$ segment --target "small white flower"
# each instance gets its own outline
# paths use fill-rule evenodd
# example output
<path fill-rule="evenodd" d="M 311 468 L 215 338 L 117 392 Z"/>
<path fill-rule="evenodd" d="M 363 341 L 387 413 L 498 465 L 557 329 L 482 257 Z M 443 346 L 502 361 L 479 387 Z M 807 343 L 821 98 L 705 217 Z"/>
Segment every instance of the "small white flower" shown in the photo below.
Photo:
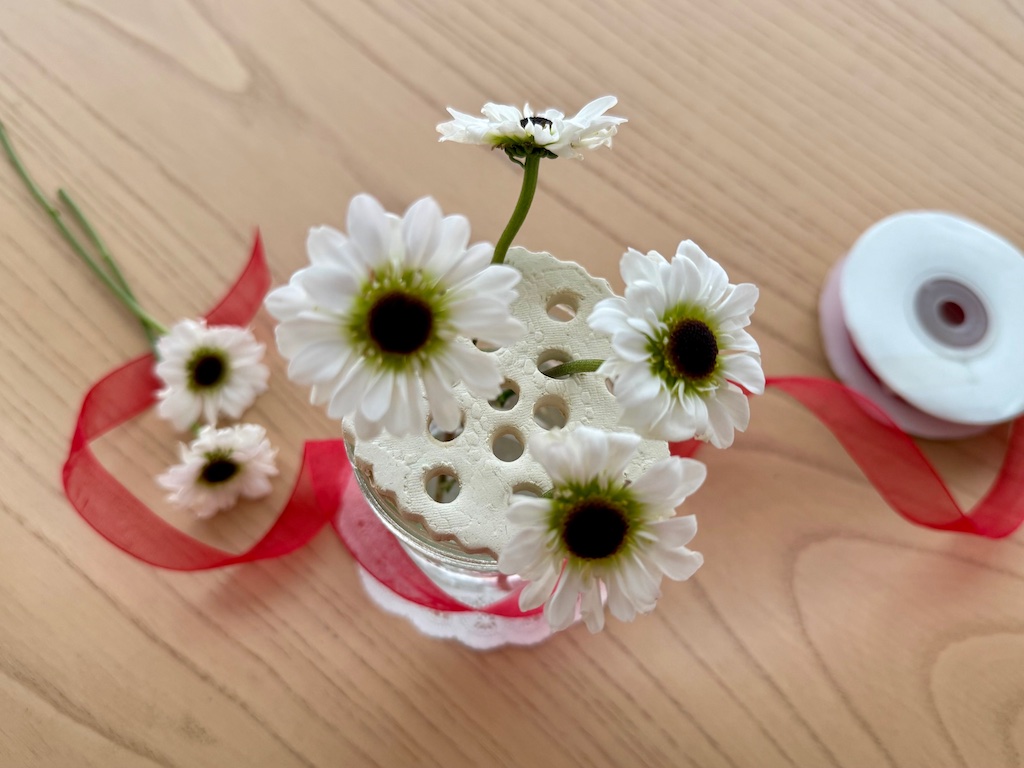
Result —
<path fill-rule="evenodd" d="M 527 103 L 522 111 L 515 107 L 491 103 L 485 104 L 482 110 L 483 119 L 448 109 L 454 119 L 436 126 L 442 141 L 482 145 L 503 149 L 510 157 L 519 158 L 532 154 L 540 154 L 547 157 L 583 157 L 578 150 L 610 146 L 618 126 L 627 119 L 603 114 L 617 103 L 615 96 L 607 96 L 595 100 L 584 107 L 573 118 L 566 118 L 562 112 L 552 109 L 535 114 Z"/>
<path fill-rule="evenodd" d="M 670 263 L 654 250 L 645 255 L 630 248 L 619 265 L 626 286 L 625 298 L 615 297 L 601 300 L 587 319 L 592 329 L 610 336 L 614 354 L 597 370 L 613 379 L 615 396 L 623 408 L 622 422 L 657 440 L 679 441 L 697 437 L 723 449 L 732 444 L 735 430 L 743 431 L 749 423 L 749 403 L 741 387 L 754 394 L 764 393 L 765 381 L 757 343 L 746 330 L 759 293 L 753 284 L 730 285 L 726 271 L 691 241 L 683 241 Z"/>
<path fill-rule="evenodd" d="M 266 347 L 257 342 L 250 331 L 236 326 L 207 326 L 205 321 L 184 320 L 173 326 L 157 343 L 157 364 L 154 371 L 164 386 L 158 393 L 158 415 L 171 422 L 180 431 L 188 430 L 202 418 L 207 424 L 215 424 L 220 413 L 236 420 L 267 387 L 269 371 L 261 362 Z"/>
<path fill-rule="evenodd" d="M 703 564 L 703 557 L 685 546 L 696 534 L 695 516 L 674 517 L 676 507 L 703 483 L 707 469 L 697 460 L 670 457 L 656 463 L 634 482 L 628 485 L 622 474 L 642 439 L 632 433 L 610 433 L 584 426 L 571 431 L 557 430 L 532 436 L 528 444 L 531 454 L 547 471 L 553 484 L 552 498 L 522 498 L 509 507 L 508 520 L 517 531 L 497 560 L 502 573 L 519 575 L 529 581 L 519 597 L 521 610 L 530 610 L 544 603 L 544 613 L 553 630 L 563 630 L 575 620 L 577 607 L 591 633 L 603 629 L 602 587 L 606 592 L 608 608 L 614 617 L 627 622 L 655 607 L 663 574 L 674 580 L 686 580 Z"/>
<path fill-rule="evenodd" d="M 181 463 L 173 466 L 157 478 L 157 484 L 170 492 L 168 500 L 180 506 L 192 509 L 199 518 L 209 518 L 219 511 L 233 506 L 239 498 L 256 499 L 267 495 L 271 489 L 270 477 L 278 474 L 275 464 L 276 451 L 267 440 L 264 428 L 253 424 L 242 424 L 222 429 L 206 426 L 201 429 L 197 438 L 187 445 L 180 444 Z"/>
<path fill-rule="evenodd" d="M 512 267 L 490 264 L 494 246 L 484 243 L 469 245 L 469 222 L 462 216 L 444 217 L 432 197 L 419 200 L 401 217 L 386 212 L 369 194 L 353 198 L 348 211 L 348 236 L 326 226 L 311 230 L 307 243 L 311 266 L 294 273 L 289 285 L 276 289 L 266 298 L 266 309 L 280 321 L 275 333 L 281 354 L 290 361 L 287 375 L 298 383 L 312 385 L 312 402 L 324 404 L 331 418 L 352 418 L 359 438 L 373 438 L 383 428 L 396 437 L 424 429 L 427 422 L 422 399 L 424 389 L 435 424 L 443 431 L 457 430 L 462 418 L 451 385 L 460 379 L 472 393 L 487 399 L 500 394 L 503 378 L 493 357 L 474 347 L 469 338 L 500 346 L 515 342 L 526 330 L 509 312 L 521 274 Z"/>

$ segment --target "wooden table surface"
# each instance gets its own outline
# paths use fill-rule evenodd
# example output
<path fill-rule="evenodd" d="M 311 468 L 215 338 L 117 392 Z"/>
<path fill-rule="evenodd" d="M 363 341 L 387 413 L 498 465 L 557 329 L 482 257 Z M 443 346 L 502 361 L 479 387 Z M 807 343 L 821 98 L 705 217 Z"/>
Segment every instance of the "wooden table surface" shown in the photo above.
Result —
<path fill-rule="evenodd" d="M 730 451 L 704 451 L 710 480 L 686 506 L 698 515 L 705 566 L 689 584 L 667 582 L 657 612 L 593 637 L 579 625 L 534 648 L 481 653 L 425 637 L 367 600 L 350 557 L 330 531 L 283 560 L 202 573 L 161 572 L 108 545 L 74 513 L 61 491 L 60 472 L 81 396 L 103 373 L 146 349 L 137 328 L 61 241 L 6 163 L 0 163 L 0 316 L 2 320 L 0 495 L 0 762 L 3 766 L 481 766 L 485 765 L 919 767 L 1024 765 L 1024 548 L 1019 535 L 995 542 L 917 529 L 891 512 L 824 428 L 778 393 L 754 400 L 752 425 Z M 1018 0 L 648 0 L 584 3 L 343 0 L 1 0 L 0 5 L 0 116 L 44 189 L 70 188 L 108 240 L 145 307 L 168 322 L 205 312 L 239 271 L 259 225 L 277 283 L 303 264 L 306 228 L 323 222 L 341 227 L 349 198 L 367 190 L 396 212 L 426 193 L 471 219 L 475 239 L 496 240 L 515 200 L 520 172 L 497 153 L 436 142 L 446 105 L 474 114 L 485 101 L 577 108 L 598 95 L 617 94 L 625 124 L 612 150 L 544 165 L 535 209 L 516 242 L 580 262 L 621 289 L 617 262 L 626 245 L 668 253 L 691 237 L 740 280 L 762 287 L 753 327 L 769 374 L 828 375 L 815 319 L 818 293 L 828 269 L 870 224 L 899 209 L 945 209 L 966 215 L 1024 245 L 1024 5 Z M 99 445 L 106 465 L 168 519 L 202 539 L 240 549 L 265 529 L 286 496 L 303 440 L 337 436 L 340 429 L 289 380 L 271 341 L 272 388 L 251 413 L 280 448 L 283 474 L 272 498 L 199 525 L 164 504 L 151 478 L 174 458 L 176 435 L 150 415 L 137 419 Z M 980 439 L 926 447 L 963 501 L 977 499 L 997 470 L 1007 431 L 999 427 Z M 261 312 L 255 332 L 270 343 L 273 322 Z"/>

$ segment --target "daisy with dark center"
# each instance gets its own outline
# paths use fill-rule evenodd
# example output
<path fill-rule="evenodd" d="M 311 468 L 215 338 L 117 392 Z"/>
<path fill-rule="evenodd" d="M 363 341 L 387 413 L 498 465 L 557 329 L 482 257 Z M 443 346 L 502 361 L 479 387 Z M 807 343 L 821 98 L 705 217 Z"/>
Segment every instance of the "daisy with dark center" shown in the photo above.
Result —
<path fill-rule="evenodd" d="M 525 169 L 519 198 L 512 215 L 495 247 L 493 257 L 494 263 L 502 263 L 513 239 L 523 224 L 531 206 L 536 191 L 540 161 L 545 158 L 571 157 L 582 159 L 581 151 L 611 145 L 618 128 L 627 119 L 603 114 L 617 103 L 615 96 L 605 96 L 592 101 L 570 119 L 554 108 L 535 115 L 527 103 L 522 111 L 515 107 L 490 103 L 484 105 L 481 118 L 447 109 L 454 119 L 436 126 L 442 141 L 488 146 L 504 151 L 508 158 Z"/>
<path fill-rule="evenodd" d="M 209 426 L 201 429 L 197 438 L 189 444 L 180 446 L 181 463 L 170 468 L 157 478 L 158 485 L 171 492 L 167 498 L 174 504 L 191 509 L 200 518 L 207 518 L 224 509 L 234 506 L 239 498 L 256 499 L 267 495 L 271 489 L 270 478 L 278 473 L 275 464 L 276 451 L 270 444 L 262 427 L 251 424 L 243 424 L 219 430 Z"/>
<path fill-rule="evenodd" d="M 748 325 L 759 293 L 753 284 L 731 285 L 723 268 L 689 240 L 681 243 L 671 263 L 655 252 L 644 254 L 631 249 L 621 260 L 621 273 L 626 285 L 625 296 L 601 300 L 587 320 L 593 329 L 611 337 L 613 355 L 596 369 L 613 380 L 616 398 L 623 408 L 622 422 L 657 440 L 679 441 L 697 437 L 723 449 L 733 443 L 735 430 L 744 430 L 749 422 L 748 394 L 762 394 L 765 384 L 758 345 L 744 328 Z"/>
<path fill-rule="evenodd" d="M 159 360 L 154 371 L 163 384 L 158 394 L 158 414 L 183 432 L 201 422 L 214 425 L 221 414 L 237 420 L 266 388 L 270 372 L 262 362 L 265 346 L 257 342 L 249 330 L 235 326 L 207 326 L 205 321 L 183 320 L 157 340 L 156 351 Z"/>
<path fill-rule="evenodd" d="M 574 622 L 578 612 L 593 633 L 604 626 L 603 592 L 607 597 L 608 610 L 618 619 L 628 621 L 655 608 L 663 574 L 674 580 L 687 580 L 702 564 L 703 556 L 685 547 L 697 532 L 694 516 L 675 517 L 675 508 L 701 486 L 707 473 L 703 464 L 695 460 L 670 457 L 656 463 L 630 484 L 623 475 L 642 439 L 634 433 L 610 433 L 584 426 L 571 431 L 557 430 L 532 436 L 527 445 L 531 454 L 547 471 L 554 486 L 549 498 L 517 498 L 509 508 L 508 519 L 516 532 L 497 560 L 502 573 L 517 574 L 528 581 L 520 596 L 520 609 L 529 611 L 543 604 L 545 617 L 554 630 L 564 629 Z"/>
<path fill-rule="evenodd" d="M 626 119 L 603 114 L 618 103 L 614 96 L 605 96 L 590 102 L 573 117 L 567 118 L 560 110 L 550 109 L 535 114 L 527 103 L 521 111 L 513 106 L 488 103 L 481 110 L 483 117 L 476 117 L 448 108 L 453 120 L 437 125 L 442 141 L 481 145 L 501 149 L 513 159 L 524 159 L 533 154 L 549 157 L 565 157 L 582 158 L 581 150 L 593 149 L 603 146 L 610 146 L 618 127 Z"/>
<path fill-rule="evenodd" d="M 296 382 L 313 386 L 312 402 L 326 405 L 331 418 L 350 419 L 359 438 L 371 438 L 384 429 L 398 437 L 423 429 L 428 405 L 433 421 L 442 432 L 458 429 L 462 417 L 451 387 L 459 379 L 473 393 L 487 400 L 500 394 L 503 378 L 493 358 L 473 345 L 470 338 L 502 347 L 516 341 L 526 329 L 509 312 L 521 274 L 510 267 L 490 264 L 493 248 L 485 242 L 469 246 L 469 223 L 461 216 L 443 217 L 436 201 L 427 197 L 413 204 L 402 218 L 386 212 L 374 198 L 360 194 L 349 204 L 347 235 L 324 226 L 311 231 L 307 243 L 311 265 L 294 274 L 288 285 L 272 291 L 265 306 L 280 321 L 275 333 L 280 351 L 289 361 L 288 376 Z"/>

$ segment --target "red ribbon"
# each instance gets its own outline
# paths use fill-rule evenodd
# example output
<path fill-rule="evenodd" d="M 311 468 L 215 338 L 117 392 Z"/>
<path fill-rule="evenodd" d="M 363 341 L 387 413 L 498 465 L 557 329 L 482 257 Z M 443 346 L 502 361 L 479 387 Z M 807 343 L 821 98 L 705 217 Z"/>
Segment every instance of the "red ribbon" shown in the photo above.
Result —
<path fill-rule="evenodd" d="M 269 531 L 247 551 L 236 555 L 198 541 L 161 519 L 103 467 L 91 449 L 92 442 L 153 406 L 159 383 L 153 374 L 154 357 L 146 354 L 109 373 L 89 390 L 80 410 L 63 475 L 65 492 L 72 505 L 96 531 L 130 555 L 155 566 L 188 572 L 283 556 L 307 544 L 329 520 L 354 559 L 377 580 L 410 602 L 439 611 L 475 611 L 502 616 L 521 616 L 515 593 L 485 608 L 471 608 L 445 594 L 421 572 L 369 506 L 355 481 L 341 439 L 306 442 L 301 467 L 289 500 Z M 929 528 L 997 538 L 1009 535 L 1024 522 L 1024 417 L 1015 421 L 1004 462 L 990 491 L 969 513 L 962 510 L 930 462 L 907 435 L 865 397 L 834 381 L 807 377 L 770 378 L 767 385 L 794 397 L 817 417 L 837 438 L 889 505 L 907 520 Z M 247 267 L 223 299 L 205 318 L 212 324 L 247 325 L 260 308 L 271 281 L 258 233 Z M 702 444 L 692 441 L 670 445 L 674 456 L 692 456 Z"/>
<path fill-rule="evenodd" d="M 786 393 L 804 405 L 839 441 L 878 492 L 896 512 L 911 522 L 932 529 L 974 534 L 990 538 L 1002 538 L 1014 532 L 1024 521 L 1024 416 L 1014 421 L 1003 462 L 994 482 L 985 496 L 969 512 L 962 509 L 935 469 L 910 437 L 895 425 L 893 421 L 867 398 L 835 381 L 808 377 L 777 377 L 768 379 L 768 386 Z"/>

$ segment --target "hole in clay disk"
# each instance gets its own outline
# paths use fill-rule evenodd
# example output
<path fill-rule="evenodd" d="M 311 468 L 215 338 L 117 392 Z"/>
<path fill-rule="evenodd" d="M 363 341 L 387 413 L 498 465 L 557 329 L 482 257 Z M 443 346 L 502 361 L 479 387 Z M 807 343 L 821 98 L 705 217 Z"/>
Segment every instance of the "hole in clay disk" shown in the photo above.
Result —
<path fill-rule="evenodd" d="M 488 401 L 489 405 L 493 408 L 500 411 L 509 411 L 518 403 L 519 397 L 519 387 L 515 382 L 506 379 L 502 384 L 502 393 L 497 397 Z"/>
<path fill-rule="evenodd" d="M 568 322 L 572 320 L 577 316 L 579 304 L 579 299 L 576 295 L 569 293 L 558 293 L 549 299 L 546 308 L 547 313 L 550 318 L 558 322 Z"/>
<path fill-rule="evenodd" d="M 449 470 L 441 468 L 428 474 L 425 484 L 425 491 L 430 498 L 439 503 L 450 503 L 458 497 L 460 490 L 460 484 L 457 477 Z"/>
<path fill-rule="evenodd" d="M 542 496 L 542 490 L 534 484 L 526 482 L 528 483 L 520 483 L 513 486 L 512 491 L 513 496 L 520 496 L 538 498 Z"/>
<path fill-rule="evenodd" d="M 541 427 L 547 430 L 564 427 L 568 420 L 568 407 L 564 400 L 555 396 L 547 396 L 539 399 L 534 408 L 533 415 L 534 421 Z"/>
<path fill-rule="evenodd" d="M 552 349 L 544 351 L 540 354 L 537 360 L 537 367 L 540 372 L 545 373 L 550 370 L 555 368 L 564 363 L 569 361 L 570 356 L 562 350 Z M 569 375 L 557 377 L 560 379 L 567 379 Z"/>
<path fill-rule="evenodd" d="M 511 462 L 516 460 L 521 457 L 524 451 L 524 444 L 522 439 L 517 433 L 509 431 L 501 434 L 496 437 L 492 444 L 492 449 L 495 457 L 504 462 Z"/>

